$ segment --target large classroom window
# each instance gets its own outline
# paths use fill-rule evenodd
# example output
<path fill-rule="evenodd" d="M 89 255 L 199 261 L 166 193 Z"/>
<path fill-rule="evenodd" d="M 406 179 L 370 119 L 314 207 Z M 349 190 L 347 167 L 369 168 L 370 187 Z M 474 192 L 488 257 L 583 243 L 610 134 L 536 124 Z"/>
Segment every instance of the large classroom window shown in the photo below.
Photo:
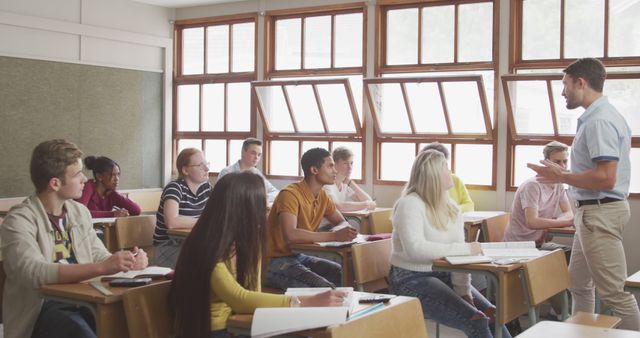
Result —
<path fill-rule="evenodd" d="M 317 8 L 267 12 L 266 81 L 254 82 L 252 87 L 254 96 L 263 124 L 265 144 L 265 172 L 272 177 L 295 178 L 302 176 L 299 159 L 306 150 L 315 147 L 323 147 L 330 151 L 339 146 L 349 147 L 354 153 L 353 179 L 364 179 L 364 164 L 362 96 L 362 76 L 364 72 L 365 8 L 361 3 Z"/>
<path fill-rule="evenodd" d="M 411 165 L 418 151 L 428 143 L 438 141 L 451 149 L 451 168 L 468 186 L 478 189 L 495 189 L 496 175 L 496 130 L 494 120 L 497 39 L 496 33 L 498 9 L 492 1 L 450 1 L 446 3 L 433 1 L 416 4 L 382 5 L 379 15 L 376 73 L 378 77 L 365 80 L 365 91 L 375 124 L 374 164 L 375 172 L 375 182 L 379 184 L 400 184 L 408 179 Z"/>
<path fill-rule="evenodd" d="M 640 2 L 612 0 L 569 1 L 541 1 L 519 0 L 514 2 L 512 13 L 515 18 L 511 30 L 510 63 L 511 74 L 502 76 L 502 83 L 505 94 L 509 128 L 507 164 L 507 188 L 513 190 L 526 179 L 533 176 L 533 172 L 526 168 L 526 163 L 537 163 L 542 157 L 542 146 L 553 139 L 571 145 L 577 128 L 577 118 L 584 112 L 583 108 L 568 110 L 562 95 L 562 70 L 578 57 L 597 57 L 605 64 L 608 74 L 604 90 L 610 101 L 625 117 L 633 132 L 631 156 L 632 167 L 640 166 L 640 103 L 637 99 L 640 95 L 640 40 L 633 37 L 640 33 L 640 24 L 637 19 L 640 14 Z M 631 193 L 640 193 L 640 180 L 631 175 Z M 544 20 L 547 24 L 540 26 L 538 20 Z"/>
<path fill-rule="evenodd" d="M 218 172 L 239 158 L 242 141 L 246 138 L 256 136 L 255 118 L 251 97 L 251 82 L 256 80 L 256 16 L 224 18 L 212 20 L 203 19 L 179 21 L 175 27 L 176 54 L 174 77 L 173 149 L 174 159 L 178 152 L 187 147 L 193 147 L 203 150 L 212 172 Z"/>

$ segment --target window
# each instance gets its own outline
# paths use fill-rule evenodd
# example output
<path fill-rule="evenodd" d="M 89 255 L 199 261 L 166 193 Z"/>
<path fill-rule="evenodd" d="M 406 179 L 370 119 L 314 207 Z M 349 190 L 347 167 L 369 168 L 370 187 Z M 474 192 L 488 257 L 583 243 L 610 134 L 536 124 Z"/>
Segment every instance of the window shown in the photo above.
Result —
<path fill-rule="evenodd" d="M 426 144 L 437 141 L 449 147 L 451 153 L 450 164 L 453 171 L 468 185 L 478 189 L 495 189 L 496 132 L 493 113 L 496 99 L 495 82 L 496 77 L 494 31 L 497 24 L 498 8 L 490 1 L 450 1 L 446 2 L 423 2 L 419 4 L 381 5 L 378 47 L 380 54 L 377 60 L 377 78 L 365 79 L 365 91 L 375 125 L 375 182 L 379 184 L 400 184 L 408 179 L 411 165 L 415 156 Z"/>
<path fill-rule="evenodd" d="M 353 179 L 362 179 L 364 164 L 362 97 L 362 76 L 364 72 L 364 43 L 366 39 L 364 23 L 365 9 L 362 4 L 347 4 L 317 8 L 269 12 L 267 16 L 267 46 L 266 81 L 254 82 L 252 88 L 258 110 L 262 119 L 264 131 L 266 173 L 271 176 L 290 178 L 303 176 L 298 161 L 305 151 L 314 147 L 321 147 L 331 151 L 339 146 L 349 147 L 354 154 Z"/>
<path fill-rule="evenodd" d="M 217 172 L 238 159 L 242 141 L 246 138 L 255 136 L 255 119 L 252 107 L 251 92 L 251 81 L 256 80 L 255 61 L 256 38 L 255 33 L 255 16 L 217 21 L 205 22 L 180 21 L 176 25 L 176 73 L 174 77 L 174 102 L 173 135 L 175 154 L 187 147 L 193 147 L 203 150 L 206 158 L 211 163 L 210 172 Z"/>
<path fill-rule="evenodd" d="M 636 99 L 640 93 L 640 41 L 632 37 L 640 33 L 640 23 L 636 19 L 640 13 L 640 4 L 636 1 L 614 0 L 596 0 L 582 1 L 548 0 L 542 1 L 518 0 L 513 2 L 512 11 L 513 22 L 511 35 L 509 75 L 502 76 L 502 83 L 505 93 L 509 128 L 508 149 L 507 188 L 514 191 L 524 179 L 533 176 L 533 172 L 526 168 L 526 162 L 536 162 L 542 158 L 542 146 L 551 140 L 557 140 L 571 145 L 577 126 L 577 118 L 584 112 L 582 108 L 567 110 L 562 94 L 562 70 L 576 58 L 585 57 L 597 57 L 606 65 L 608 74 L 604 90 L 610 101 L 626 118 L 633 132 L 631 156 L 632 166 L 640 165 L 640 124 L 637 112 L 640 107 Z M 640 194 L 640 182 L 632 177 L 630 192 Z M 539 25 L 544 20 L 545 25 Z"/>

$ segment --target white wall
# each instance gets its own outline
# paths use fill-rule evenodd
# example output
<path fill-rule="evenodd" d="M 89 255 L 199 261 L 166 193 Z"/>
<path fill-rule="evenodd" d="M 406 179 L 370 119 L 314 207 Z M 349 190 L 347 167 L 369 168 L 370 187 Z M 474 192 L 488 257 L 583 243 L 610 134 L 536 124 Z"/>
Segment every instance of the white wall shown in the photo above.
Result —
<path fill-rule="evenodd" d="M 502 86 L 497 86 L 499 92 L 497 111 L 498 115 L 498 135 L 497 190 L 493 191 L 480 190 L 470 191 L 471 196 L 475 203 L 477 210 L 509 210 L 515 193 L 506 191 L 506 155 L 507 119 Z M 319 6 L 340 3 L 348 3 L 357 1 L 287 0 L 251 0 L 242 2 L 230 3 L 214 6 L 203 6 L 176 10 L 176 19 L 185 19 L 245 13 L 258 13 L 271 10 L 289 8 Z M 640 270 L 640 246 L 636 245 L 636 240 L 640 238 L 640 227 L 634 225 L 640 224 L 640 200 L 631 200 L 632 218 L 624 233 L 624 241 L 629 271 L 634 272 Z M 370 141 L 366 148 L 366 188 L 381 206 L 392 206 L 395 201 L 400 194 L 402 187 L 385 185 L 373 185 L 373 147 Z M 499 55 L 500 59 L 498 68 L 501 75 L 507 73 L 508 65 L 509 1 L 503 0 L 498 2 L 501 10 L 499 39 L 500 43 Z M 368 39 L 367 64 L 369 72 L 366 76 L 373 76 L 374 62 L 373 56 L 375 20 L 369 19 L 367 29 Z M 259 76 L 262 76 L 263 54 L 264 41 L 260 38 L 257 65 L 259 65 Z M 367 139 L 371 140 L 373 136 L 373 124 L 369 113 L 367 113 Z M 367 1 L 369 14 L 375 13 L 375 1 Z M 288 181 L 277 180 L 273 182 L 276 186 L 281 187 L 289 183 Z M 261 16 L 258 28 L 260 33 L 264 28 L 264 20 Z M 258 127 L 259 138 L 262 132 Z"/>
<path fill-rule="evenodd" d="M 0 4 L 0 55 L 15 57 L 150 71 L 164 73 L 163 149 L 170 149 L 171 141 L 171 119 L 173 44 L 172 38 L 173 32 L 172 22 L 175 12 L 171 9 L 124 0 L 2 0 Z M 165 156 L 163 172 L 163 177 L 168 178 L 170 174 L 170 157 Z"/>

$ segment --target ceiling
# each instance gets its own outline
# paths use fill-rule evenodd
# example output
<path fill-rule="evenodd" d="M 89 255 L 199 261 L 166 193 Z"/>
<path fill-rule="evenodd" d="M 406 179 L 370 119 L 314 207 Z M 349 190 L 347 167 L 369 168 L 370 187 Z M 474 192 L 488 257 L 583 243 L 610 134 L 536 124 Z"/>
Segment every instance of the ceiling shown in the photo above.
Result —
<path fill-rule="evenodd" d="M 219 4 L 224 3 L 246 1 L 244 0 L 131 0 L 133 1 L 153 5 L 171 8 L 177 8 L 198 6 L 207 5 Z"/>

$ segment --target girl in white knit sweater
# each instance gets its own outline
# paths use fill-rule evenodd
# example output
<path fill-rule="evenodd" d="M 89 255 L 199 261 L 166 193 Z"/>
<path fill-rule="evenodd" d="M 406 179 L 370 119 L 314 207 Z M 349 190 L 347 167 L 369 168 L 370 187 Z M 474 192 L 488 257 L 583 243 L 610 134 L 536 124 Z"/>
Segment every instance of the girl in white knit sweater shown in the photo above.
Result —
<path fill-rule="evenodd" d="M 431 319 L 443 324 L 463 331 L 468 337 L 489 338 L 493 337 L 489 324 L 495 312 L 495 307 L 470 285 L 469 274 L 432 271 L 432 260 L 451 255 L 474 255 L 482 253 L 478 242 L 465 244 L 462 215 L 455 203 L 448 197 L 447 192 L 453 185 L 451 174 L 443 154 L 434 150 L 425 150 L 418 155 L 413 164 L 410 178 L 393 211 L 393 245 L 391 262 L 392 266 L 389 277 L 391 291 L 395 294 L 416 297 L 421 300 L 425 318 Z M 507 330 L 502 326 L 503 337 L 511 337 Z"/>

